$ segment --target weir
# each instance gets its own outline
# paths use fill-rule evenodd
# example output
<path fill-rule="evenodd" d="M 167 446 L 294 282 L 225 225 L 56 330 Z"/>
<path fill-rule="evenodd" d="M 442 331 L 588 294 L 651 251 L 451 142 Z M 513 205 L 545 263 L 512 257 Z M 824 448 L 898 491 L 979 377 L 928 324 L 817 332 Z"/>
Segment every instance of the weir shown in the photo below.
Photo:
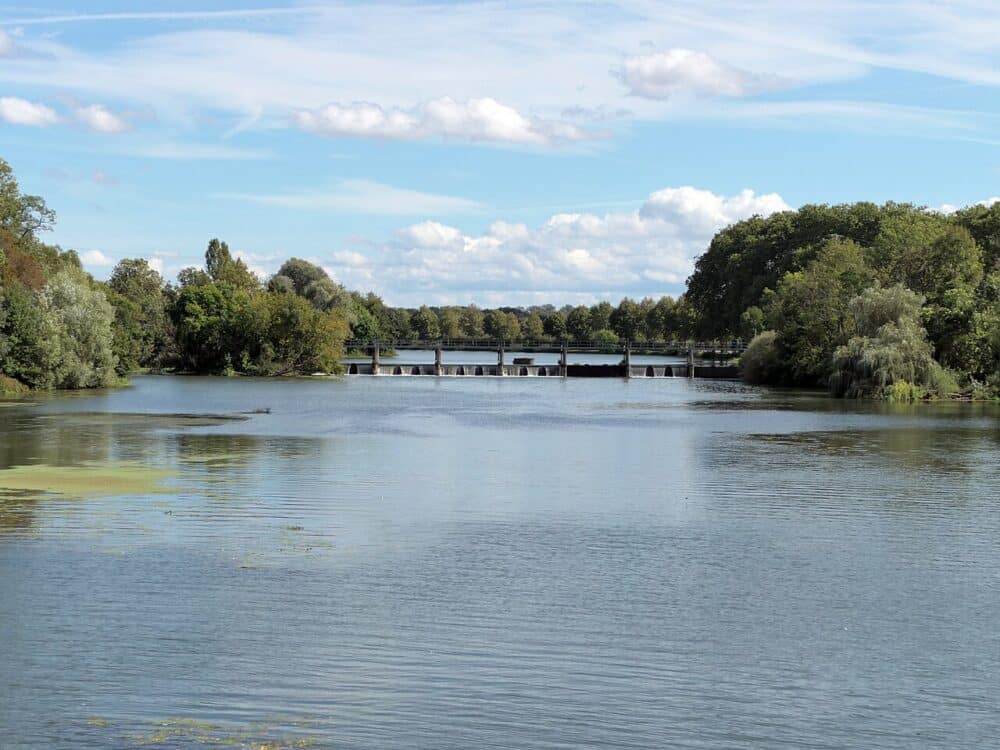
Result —
<path fill-rule="evenodd" d="M 620 350 L 623 358 L 617 363 L 570 363 L 569 351 L 592 353 L 592 344 L 572 345 L 567 342 L 551 346 L 543 351 L 559 351 L 559 363 L 536 364 L 533 357 L 515 357 L 510 365 L 505 358 L 506 350 L 526 351 L 528 347 L 498 342 L 491 348 L 497 355 L 496 365 L 469 362 L 449 363 L 444 362 L 444 351 L 452 348 L 443 342 L 421 342 L 423 348 L 434 347 L 434 364 L 416 363 L 395 363 L 383 368 L 381 361 L 381 343 L 373 342 L 360 348 L 371 349 L 370 363 L 351 363 L 346 370 L 348 375 L 464 377 L 505 377 L 642 378 L 690 378 L 735 379 L 739 378 L 739 367 L 725 363 L 724 358 L 736 355 L 738 343 L 723 345 L 713 343 L 699 346 L 688 344 L 686 352 L 687 363 L 633 364 L 633 346 L 627 343 Z M 471 346 L 469 341 L 455 351 L 489 351 L 485 345 Z M 395 342 L 386 346 L 394 348 L 417 348 Z M 601 353 L 608 354 L 615 350 L 605 347 Z M 696 351 L 702 355 L 701 364 L 696 357 Z M 671 345 L 660 345 L 660 352 Z M 648 352 L 649 344 L 643 344 L 642 348 Z M 706 352 L 710 358 L 704 359 Z"/>

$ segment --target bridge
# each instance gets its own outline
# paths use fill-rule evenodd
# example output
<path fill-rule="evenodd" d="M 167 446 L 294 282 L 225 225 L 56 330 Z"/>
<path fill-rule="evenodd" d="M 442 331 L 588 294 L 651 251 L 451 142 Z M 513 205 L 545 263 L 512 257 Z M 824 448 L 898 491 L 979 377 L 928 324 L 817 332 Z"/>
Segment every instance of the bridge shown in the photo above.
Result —
<path fill-rule="evenodd" d="M 591 341 L 540 342 L 536 341 L 507 341 L 491 339 L 458 339 L 454 340 L 348 340 L 345 345 L 349 352 L 365 352 L 371 356 L 370 363 L 350 363 L 347 371 L 349 375 L 390 375 L 555 377 L 617 377 L 621 378 L 646 377 L 676 377 L 733 379 L 739 376 L 738 368 L 726 362 L 742 353 L 746 347 L 742 341 L 717 342 L 671 341 L 613 344 Z M 388 350 L 434 350 L 435 356 L 434 364 L 393 362 L 383 365 L 380 353 Z M 497 353 L 497 364 L 471 363 L 444 363 L 444 351 L 457 352 L 488 351 Z M 586 364 L 569 362 L 569 354 L 617 354 L 623 355 L 621 361 L 614 364 Z M 536 364 L 533 357 L 514 357 L 509 365 L 504 357 L 509 350 L 522 354 L 545 353 L 559 353 L 559 364 Z M 632 364 L 633 354 L 661 356 L 685 356 L 686 363 Z"/>

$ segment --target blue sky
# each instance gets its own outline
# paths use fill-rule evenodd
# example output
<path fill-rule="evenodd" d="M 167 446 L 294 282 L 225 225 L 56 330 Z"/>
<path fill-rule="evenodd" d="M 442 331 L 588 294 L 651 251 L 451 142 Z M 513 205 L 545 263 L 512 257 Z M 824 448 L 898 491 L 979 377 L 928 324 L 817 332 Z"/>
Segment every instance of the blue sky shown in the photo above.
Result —
<path fill-rule="evenodd" d="M 694 259 L 718 228 L 743 217 L 816 202 L 905 200 L 943 210 L 1000 196 L 1000 11 L 995 2 L 698 2 L 682 1 L 435 3 L 230 2 L 199 0 L 148 3 L 43 1 L 39 7 L 0 3 L 0 155 L 13 165 L 25 190 L 45 196 L 60 218 L 53 240 L 79 251 L 89 271 L 102 278 L 123 257 L 146 257 L 170 279 L 185 265 L 199 264 L 208 238 L 220 236 L 263 276 L 291 255 L 312 259 L 349 287 L 378 292 L 393 304 L 571 302 L 680 292 Z"/>

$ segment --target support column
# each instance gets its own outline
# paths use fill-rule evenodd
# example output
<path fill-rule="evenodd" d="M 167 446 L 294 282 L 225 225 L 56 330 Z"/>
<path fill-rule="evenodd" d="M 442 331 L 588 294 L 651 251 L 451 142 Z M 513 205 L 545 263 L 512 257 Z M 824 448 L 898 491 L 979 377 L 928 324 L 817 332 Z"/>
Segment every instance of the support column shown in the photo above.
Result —
<path fill-rule="evenodd" d="M 695 377 L 694 372 L 695 364 L 694 351 L 693 347 L 689 347 L 688 352 L 688 377 L 693 379 Z"/>
<path fill-rule="evenodd" d="M 625 373 L 625 378 L 630 380 L 631 376 L 631 348 L 630 343 L 626 343 L 625 351 L 624 355 Z"/>
<path fill-rule="evenodd" d="M 372 353 L 372 374 L 376 375 L 380 374 L 380 351 L 378 342 L 376 341 L 373 346 Z"/>
<path fill-rule="evenodd" d="M 442 375 L 443 354 L 443 350 L 441 344 L 437 344 L 435 350 L 435 375 L 438 376 Z"/>
<path fill-rule="evenodd" d="M 498 354 L 498 375 L 501 376 L 505 375 L 504 370 L 504 346 L 502 340 L 499 345 Z"/>
<path fill-rule="evenodd" d="M 567 377 L 568 373 L 568 355 L 566 342 L 564 341 L 561 348 L 560 356 L 559 373 L 561 377 Z"/>

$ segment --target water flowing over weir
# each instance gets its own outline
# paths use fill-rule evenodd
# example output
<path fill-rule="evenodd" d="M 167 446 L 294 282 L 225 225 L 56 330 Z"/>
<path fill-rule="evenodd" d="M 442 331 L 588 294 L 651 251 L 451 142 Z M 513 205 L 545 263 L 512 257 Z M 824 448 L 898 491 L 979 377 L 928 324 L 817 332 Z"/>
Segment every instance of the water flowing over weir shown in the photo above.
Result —
<path fill-rule="evenodd" d="M 668 342 L 632 344 L 616 347 L 590 342 L 551 344 L 487 341 L 452 341 L 446 342 L 396 341 L 392 342 L 348 342 L 348 350 L 369 352 L 371 360 L 350 362 L 347 369 L 347 375 L 397 376 L 412 375 L 447 377 L 521 377 L 646 378 L 692 378 L 735 379 L 739 378 L 739 367 L 731 363 L 745 348 L 741 342 L 718 343 Z M 381 352 L 385 349 L 426 351 L 433 348 L 434 362 L 381 365 Z M 496 354 L 496 364 L 469 362 L 445 363 L 445 353 L 492 352 Z M 558 363 L 536 363 L 534 356 L 514 356 L 511 363 L 506 362 L 507 352 L 517 352 L 521 354 L 558 353 Z M 614 362 L 570 361 L 570 354 L 588 357 L 621 355 L 621 359 Z M 685 357 L 686 362 L 632 362 L 633 355 L 661 358 Z"/>

